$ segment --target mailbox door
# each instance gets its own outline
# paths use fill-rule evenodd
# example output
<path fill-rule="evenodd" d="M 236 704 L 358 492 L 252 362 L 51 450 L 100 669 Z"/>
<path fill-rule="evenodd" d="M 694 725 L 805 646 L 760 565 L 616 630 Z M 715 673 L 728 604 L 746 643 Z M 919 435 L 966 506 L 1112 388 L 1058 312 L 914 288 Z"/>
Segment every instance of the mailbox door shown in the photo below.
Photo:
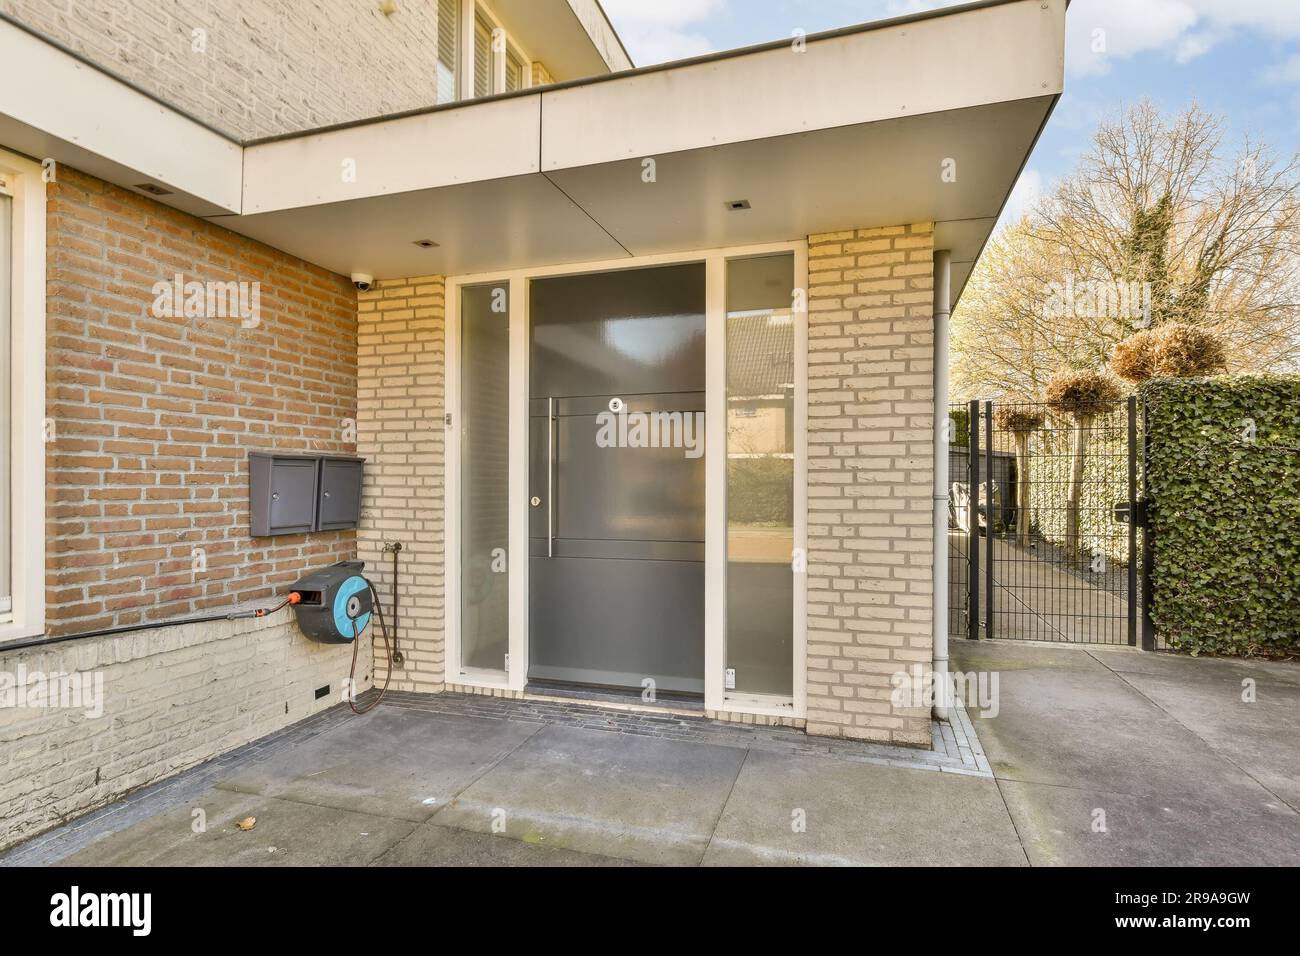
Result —
<path fill-rule="evenodd" d="M 316 493 L 316 461 L 309 459 L 277 459 L 272 460 L 270 498 L 270 534 L 285 534 L 309 532 L 313 527 Z"/>
<path fill-rule="evenodd" d="M 319 515 L 317 526 L 319 530 L 337 530 L 355 527 L 359 521 L 361 497 L 362 465 L 359 461 L 324 459 L 321 464 Z"/>

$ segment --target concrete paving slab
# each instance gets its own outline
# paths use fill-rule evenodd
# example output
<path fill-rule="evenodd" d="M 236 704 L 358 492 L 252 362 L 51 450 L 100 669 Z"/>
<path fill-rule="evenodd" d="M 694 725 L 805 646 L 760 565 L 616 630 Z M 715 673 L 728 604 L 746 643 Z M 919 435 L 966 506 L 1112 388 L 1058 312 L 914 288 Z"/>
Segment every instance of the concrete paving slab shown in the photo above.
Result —
<path fill-rule="evenodd" d="M 62 866 L 314 866 L 367 865 L 414 830 L 415 824 L 407 821 L 263 796 L 214 789 L 198 798 L 192 806 L 178 806 L 128 828 L 110 834 L 59 862 Z M 205 813 L 205 832 L 194 833 L 195 809 Z M 250 831 L 240 831 L 235 823 L 254 816 L 257 825 Z"/>
<path fill-rule="evenodd" d="M 816 758 L 752 752 L 744 764 L 704 858 L 704 865 L 962 865 L 1021 866 L 1027 862 L 995 783 L 984 777 L 860 765 Z M 800 833 L 795 827 L 801 818 L 807 828 Z"/>
<path fill-rule="evenodd" d="M 407 709 L 382 707 L 366 715 L 350 717 L 335 730 L 319 736 L 274 760 L 239 768 L 218 780 L 219 788 L 281 797 L 319 805 L 383 815 L 419 822 L 428 819 L 470 783 L 539 730 L 541 725 L 481 718 L 430 714 Z"/>
<path fill-rule="evenodd" d="M 953 649 L 954 668 L 964 671 L 993 670 L 999 672 L 999 710 L 992 720 L 977 710 L 968 711 L 995 775 L 1000 779 L 1093 788 L 1116 793 L 1177 793 L 1194 783 L 1203 793 L 1216 792 L 1229 801 L 1256 796 L 1249 787 L 1243 788 L 1243 775 L 1180 724 L 1082 649 L 1027 648 L 959 643 Z"/>
<path fill-rule="evenodd" d="M 1234 658 L 1217 658 L 1197 657 L 1171 652 L 1142 652 L 1131 649 L 1094 646 L 1087 651 L 1106 667 L 1121 673 L 1139 673 L 1164 676 L 1191 683 L 1235 680 L 1239 685 L 1242 679 L 1249 677 L 1260 683 L 1279 683 L 1300 687 L 1300 662 Z"/>
<path fill-rule="evenodd" d="M 1300 666 L 1231 661 L 1198 661 L 1164 658 L 1137 668 L 1126 666 L 1115 668 L 1121 679 L 1209 746 L 1213 751 L 1239 768 L 1294 809 L 1300 810 L 1300 683 L 1293 679 Z M 1244 681 L 1251 681 L 1251 699 L 1246 699 Z M 1102 663 L 1111 663 L 1108 655 Z"/>
<path fill-rule="evenodd" d="M 1260 789 L 1241 803 L 1226 803 L 1217 797 L 1203 798 L 1197 792 L 1196 782 L 1188 779 L 1180 792 L 1162 796 L 1117 794 L 1082 788 L 1000 781 L 999 785 L 1031 863 L 1038 866 L 1295 866 L 1300 860 L 1300 817 Z M 1106 832 L 1094 832 L 1095 811 L 1103 810 Z"/>
<path fill-rule="evenodd" d="M 747 752 L 738 748 L 621 735 L 570 727 L 552 726 L 543 729 L 454 800 L 434 818 L 438 824 L 491 834 L 495 821 L 508 837 L 528 843 L 665 865 L 694 865 L 700 861 Z"/>
<path fill-rule="evenodd" d="M 428 823 L 422 824 L 370 865 L 395 867 L 464 866 L 557 867 L 633 866 L 638 865 L 630 861 L 519 841 L 506 836 L 480 833 Z"/>
<path fill-rule="evenodd" d="M 1276 673 L 1278 664 L 1260 668 L 1253 662 L 1180 658 L 1127 651 L 954 643 L 956 669 L 1000 671 L 1000 712 L 992 718 L 971 714 L 999 782 L 999 788 L 1032 863 L 1038 865 L 1296 865 L 1300 860 L 1300 816 L 1292 806 L 1300 764 L 1295 743 L 1300 725 L 1300 698 L 1288 672 Z M 1241 675 L 1260 674 L 1259 690 L 1268 705 L 1241 703 Z M 1093 832 L 1097 810 L 1105 811 L 1106 832 Z"/>

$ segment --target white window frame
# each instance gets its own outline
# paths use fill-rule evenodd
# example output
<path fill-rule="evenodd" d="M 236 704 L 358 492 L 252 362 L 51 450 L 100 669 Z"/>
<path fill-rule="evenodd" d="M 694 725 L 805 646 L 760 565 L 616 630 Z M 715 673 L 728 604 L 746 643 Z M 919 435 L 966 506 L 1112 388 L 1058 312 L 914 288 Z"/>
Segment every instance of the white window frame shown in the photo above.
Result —
<path fill-rule="evenodd" d="M 455 89 L 451 103 L 456 103 L 466 98 L 464 94 L 464 85 L 465 72 L 463 65 L 464 44 L 461 35 L 464 28 L 464 18 L 463 11 L 466 3 L 473 0 L 456 0 L 457 37 L 459 48 L 456 52 L 455 75 Z M 441 25 L 438 21 L 437 13 L 438 9 L 437 0 L 434 0 L 435 15 L 434 19 L 435 27 L 434 43 L 435 49 L 435 97 L 436 95 L 438 42 Z"/>
<path fill-rule="evenodd" d="M 445 438 L 444 564 L 445 598 L 445 683 L 452 685 L 523 692 L 528 674 L 528 552 L 529 502 L 528 497 L 529 343 L 528 284 L 531 279 L 686 263 L 706 264 L 706 413 L 708 422 L 725 423 L 727 407 L 726 354 L 726 267 L 728 260 L 786 252 L 793 253 L 796 289 L 808 289 L 807 242 L 782 243 L 627 258 L 447 277 L 446 286 L 445 361 L 445 408 L 452 414 Z M 508 283 L 510 300 L 509 527 L 508 535 L 509 665 L 507 672 L 484 672 L 460 667 L 460 480 L 461 458 L 460 321 L 462 288 L 490 283 Z M 802 719 L 806 718 L 807 618 L 807 573 L 795 577 L 793 628 L 793 693 L 790 697 L 740 694 L 725 690 L 727 516 L 726 512 L 727 450 L 725 441 L 705 441 L 705 708 L 711 711 Z M 808 312 L 795 309 L 795 438 L 794 547 L 807 554 Z"/>
<path fill-rule="evenodd" d="M 462 36 L 461 59 L 461 100 L 475 99 L 475 54 L 474 32 L 478 13 L 482 13 L 483 17 L 493 28 L 505 30 L 506 50 L 513 50 L 522 67 L 521 89 L 532 88 L 533 59 L 526 49 L 519 44 L 516 37 L 508 31 L 491 5 L 480 0 L 463 0 L 461 7 Z M 493 55 L 491 90 L 489 96 L 505 92 L 506 56 L 504 51 L 499 53 L 494 50 Z"/>
<path fill-rule="evenodd" d="M 11 458 L 12 610 L 0 615 L 0 642 L 43 635 L 45 627 L 44 579 L 45 565 L 45 492 L 46 186 L 41 165 L 0 148 L 0 188 L 13 199 L 12 329 Z"/>

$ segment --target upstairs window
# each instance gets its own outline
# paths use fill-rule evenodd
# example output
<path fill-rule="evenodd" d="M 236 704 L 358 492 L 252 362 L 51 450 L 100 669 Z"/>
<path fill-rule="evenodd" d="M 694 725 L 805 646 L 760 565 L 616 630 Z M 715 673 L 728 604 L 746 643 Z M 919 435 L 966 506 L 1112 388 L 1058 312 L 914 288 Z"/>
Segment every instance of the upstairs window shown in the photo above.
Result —
<path fill-rule="evenodd" d="M 487 97 L 494 92 L 493 87 L 494 60 L 492 47 L 493 27 L 480 11 L 475 16 L 474 69 L 474 97 Z"/>
<path fill-rule="evenodd" d="M 523 51 L 519 48 L 489 5 L 474 2 L 463 9 L 467 30 L 472 22 L 472 40 L 464 50 L 466 62 L 463 82 L 467 91 L 463 98 L 480 98 L 523 89 L 530 86 L 531 62 Z"/>
<path fill-rule="evenodd" d="M 505 92 L 514 91 L 523 88 L 524 69 L 522 61 L 513 49 L 508 49 L 506 55 Z"/>
<path fill-rule="evenodd" d="M 459 34 L 460 4 L 459 0 L 438 0 L 436 28 L 437 36 L 436 74 L 436 89 L 437 103 L 442 104 L 456 101 L 458 97 Z"/>

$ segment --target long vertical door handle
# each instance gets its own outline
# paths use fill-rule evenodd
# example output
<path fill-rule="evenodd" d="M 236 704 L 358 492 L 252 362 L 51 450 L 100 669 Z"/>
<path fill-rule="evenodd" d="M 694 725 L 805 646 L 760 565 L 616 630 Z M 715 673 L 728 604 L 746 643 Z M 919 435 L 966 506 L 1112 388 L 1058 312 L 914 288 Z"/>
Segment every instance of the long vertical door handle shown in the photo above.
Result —
<path fill-rule="evenodd" d="M 548 551 L 548 558 L 554 558 L 554 530 L 555 508 L 554 497 L 556 464 L 555 459 L 555 399 L 551 396 L 548 400 L 548 420 L 547 503 Z"/>

